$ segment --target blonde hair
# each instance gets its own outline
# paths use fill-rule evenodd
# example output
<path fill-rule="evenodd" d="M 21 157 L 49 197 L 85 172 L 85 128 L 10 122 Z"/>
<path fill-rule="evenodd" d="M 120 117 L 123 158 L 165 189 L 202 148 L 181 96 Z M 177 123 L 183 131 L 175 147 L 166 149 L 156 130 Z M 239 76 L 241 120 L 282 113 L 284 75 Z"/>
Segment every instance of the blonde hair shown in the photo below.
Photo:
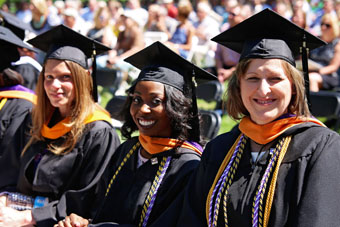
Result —
<path fill-rule="evenodd" d="M 192 11 L 193 11 L 192 5 L 190 1 L 186 0 L 181 0 L 178 4 L 178 17 L 181 17 L 187 19 Z"/>
<path fill-rule="evenodd" d="M 47 148 L 56 155 L 65 154 L 71 151 L 75 146 L 82 134 L 85 126 L 83 121 L 97 108 L 103 109 L 99 105 L 94 102 L 92 95 L 93 85 L 91 75 L 83 68 L 78 64 L 71 61 L 64 61 L 71 72 L 74 86 L 75 97 L 71 105 L 72 110 L 70 115 L 71 121 L 67 126 L 71 127 L 71 131 L 64 136 L 63 143 L 59 144 L 52 142 L 48 144 Z M 45 66 L 39 76 L 36 88 L 36 94 L 38 98 L 36 106 L 32 109 L 32 119 L 31 138 L 23 150 L 22 154 L 34 143 L 38 141 L 45 141 L 45 140 L 41 133 L 43 126 L 49 119 L 55 109 L 51 104 L 44 89 L 44 76 Z"/>
<path fill-rule="evenodd" d="M 228 86 L 227 92 L 225 93 L 226 99 L 226 108 L 229 115 L 235 120 L 240 120 L 242 117 L 250 115 L 248 111 L 245 107 L 242 101 L 240 87 L 240 77 L 244 76 L 250 64 L 253 59 L 242 59 L 238 64 L 229 81 Z M 305 94 L 305 84 L 304 79 L 302 73 L 293 66 L 287 62 L 279 59 L 282 67 L 287 74 L 288 79 L 292 82 L 293 86 L 293 93 L 291 101 L 288 107 L 288 112 L 297 115 L 297 117 L 309 117 L 310 114 Z"/>
<path fill-rule="evenodd" d="M 332 40 L 333 39 L 339 36 L 339 22 L 337 16 L 329 13 L 327 13 L 322 16 L 321 22 L 325 22 L 323 21 L 328 20 L 330 23 L 333 34 Z"/>
<path fill-rule="evenodd" d="M 107 6 L 102 7 L 98 8 L 98 9 L 95 14 L 94 19 L 94 27 L 97 29 L 99 29 L 103 27 L 102 22 L 100 19 L 101 14 L 106 11 L 107 14 L 106 23 L 104 26 L 108 25 L 109 23 L 109 21 L 111 17 L 111 12 Z"/>

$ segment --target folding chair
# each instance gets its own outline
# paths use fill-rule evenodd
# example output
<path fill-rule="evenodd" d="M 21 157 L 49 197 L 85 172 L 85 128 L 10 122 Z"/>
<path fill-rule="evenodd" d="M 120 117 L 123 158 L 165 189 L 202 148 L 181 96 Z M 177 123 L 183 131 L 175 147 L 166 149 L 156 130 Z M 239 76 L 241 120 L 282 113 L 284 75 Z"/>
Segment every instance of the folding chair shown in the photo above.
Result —
<path fill-rule="evenodd" d="M 208 141 L 212 139 L 217 136 L 218 132 L 220 128 L 221 122 L 221 117 L 216 111 L 204 110 L 199 110 L 199 111 L 201 118 L 200 127 L 201 135 L 203 139 Z"/>
<path fill-rule="evenodd" d="M 119 129 L 122 124 L 123 118 L 123 117 L 118 114 L 121 112 L 121 111 L 127 98 L 127 96 L 115 96 L 111 99 L 110 99 L 105 108 L 111 115 L 111 117 L 115 120 L 112 122 L 118 123 L 113 125 Z M 120 121 L 120 125 L 119 123 Z"/>
<path fill-rule="evenodd" d="M 218 81 L 217 80 L 213 80 L 205 83 L 203 83 L 197 86 L 196 93 L 197 98 L 202 99 L 208 102 L 215 101 L 217 102 L 221 100 L 222 98 L 223 92 L 223 88 L 222 84 Z"/>
<path fill-rule="evenodd" d="M 340 93 L 332 91 L 321 91 L 317 92 L 310 92 L 310 96 L 311 110 L 312 114 L 317 117 L 325 117 L 329 120 L 334 120 L 335 122 L 334 126 L 334 130 L 338 131 L 340 124 Z"/>
<path fill-rule="evenodd" d="M 114 95 L 115 93 L 118 89 L 122 81 L 123 76 L 121 72 L 111 68 L 101 68 L 97 69 L 96 77 L 97 81 L 97 85 L 99 85 L 105 88 L 109 88 L 110 92 Z"/>

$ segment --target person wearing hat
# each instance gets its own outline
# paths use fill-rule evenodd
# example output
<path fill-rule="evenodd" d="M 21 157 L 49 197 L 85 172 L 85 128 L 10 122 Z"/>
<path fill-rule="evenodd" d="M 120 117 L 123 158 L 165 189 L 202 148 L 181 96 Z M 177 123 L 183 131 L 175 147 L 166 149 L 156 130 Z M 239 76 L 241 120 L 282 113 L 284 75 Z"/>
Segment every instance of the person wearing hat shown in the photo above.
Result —
<path fill-rule="evenodd" d="M 27 127 L 30 122 L 30 116 L 33 105 L 36 103 L 36 97 L 33 92 L 22 85 L 24 80 L 22 76 L 11 68 L 11 62 L 19 59 L 19 55 L 18 48 L 24 48 L 32 50 L 30 46 L 25 43 L 10 30 L 0 25 L 0 190 L 12 188 L 16 186 L 19 170 L 20 154 L 22 150 L 29 138 Z"/>
<path fill-rule="evenodd" d="M 340 223 L 339 196 L 335 188 L 340 188 L 339 164 L 340 160 L 340 138 L 337 133 L 327 128 L 310 114 L 306 99 L 305 82 L 300 72 L 294 66 L 294 57 L 302 48 L 303 60 L 307 62 L 304 48 L 314 49 L 325 43 L 270 9 L 266 9 L 213 38 L 213 40 L 241 53 L 240 61 L 228 85 L 227 112 L 233 119 L 241 119 L 239 124 L 229 132 L 218 136 L 206 145 L 200 164 L 187 186 L 181 215 L 176 226 L 279 226 L 336 226 Z"/>
<path fill-rule="evenodd" d="M 121 132 L 128 140 L 119 147 L 111 160 L 98 190 L 105 196 L 103 204 L 98 208 L 92 223 L 98 223 L 94 226 L 100 226 L 107 222 L 137 226 L 173 226 L 180 208 L 171 206 L 172 202 L 179 198 L 191 174 L 199 163 L 202 150 L 200 137 L 195 94 L 192 78 L 196 78 L 200 82 L 211 80 L 218 80 L 215 76 L 199 68 L 178 55 L 160 42 L 156 42 L 125 60 L 141 70 L 140 74 L 128 91 L 128 97 L 122 112 L 125 119 Z M 62 222 L 59 222 L 59 226 L 73 226 L 77 223 L 86 226 L 89 222 L 73 213 Z M 139 137 L 132 137 L 132 133 L 138 130 Z"/>
<path fill-rule="evenodd" d="M 20 59 L 12 63 L 12 68 L 20 74 L 24 79 L 23 86 L 28 88 L 34 90 L 40 73 L 42 68 L 40 64 L 35 60 L 35 53 L 38 50 L 32 49 L 34 50 L 19 47 L 18 50 L 20 55 Z M 1 24 L 9 29 L 22 40 L 26 40 L 26 36 L 30 36 L 32 33 L 32 29 L 30 25 L 22 21 L 15 16 L 9 13 L 0 10 L 0 18 Z"/>
<path fill-rule="evenodd" d="M 87 59 L 92 56 L 95 50 L 98 54 L 110 49 L 62 25 L 59 25 L 53 29 L 36 37 L 28 42 L 40 49 L 47 52 L 42 72 L 39 77 L 36 91 L 38 103 L 33 107 L 32 118 L 31 137 L 21 154 L 20 169 L 16 191 L 4 193 L 0 205 L 0 225 L 7 226 L 51 226 L 59 220 L 64 218 L 67 212 L 76 212 L 86 216 L 91 216 L 78 204 L 82 200 L 88 202 L 88 206 L 96 202 L 96 193 L 92 191 L 87 194 L 87 190 L 97 183 L 101 177 L 104 170 L 120 141 L 111 123 L 111 119 L 108 113 L 96 103 L 95 69 L 93 69 L 93 80 L 87 68 Z"/>

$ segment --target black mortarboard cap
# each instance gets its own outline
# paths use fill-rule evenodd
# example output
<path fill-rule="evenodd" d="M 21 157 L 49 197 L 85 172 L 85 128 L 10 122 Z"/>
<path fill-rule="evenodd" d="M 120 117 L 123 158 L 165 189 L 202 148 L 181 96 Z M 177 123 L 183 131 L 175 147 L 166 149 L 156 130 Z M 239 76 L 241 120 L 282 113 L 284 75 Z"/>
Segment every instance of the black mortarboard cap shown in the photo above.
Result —
<path fill-rule="evenodd" d="M 160 42 L 156 42 L 133 55 L 125 59 L 125 61 L 131 64 L 141 70 L 141 71 L 136 81 L 146 80 L 159 82 L 165 84 L 169 85 L 178 89 L 183 92 L 187 86 L 188 81 L 191 82 L 193 75 L 198 83 L 210 80 L 216 80 L 217 78 L 210 73 L 198 67 L 176 53 Z"/>
<path fill-rule="evenodd" d="M 9 29 L 14 33 L 21 39 L 24 40 L 25 38 L 25 32 L 28 31 L 32 31 L 32 30 L 31 26 L 27 23 L 24 22 L 18 18 L 14 15 L 10 13 L 0 10 L 0 24 L 3 26 L 8 28 Z"/>
<path fill-rule="evenodd" d="M 271 59 L 276 58 L 284 60 L 295 66 L 295 58 L 300 54 L 302 54 L 302 59 L 307 97 L 309 92 L 309 84 L 307 58 L 307 52 L 311 50 L 326 44 L 325 42 L 273 11 L 269 9 L 265 9 L 233 27 L 212 38 L 212 40 L 233 50 L 241 54 L 240 60 L 245 59 L 254 58 Z"/>
<path fill-rule="evenodd" d="M 8 28 L 1 26 L 0 27 L 0 40 L 18 47 L 26 48 L 33 51 L 34 49 L 25 43 L 10 30 Z M 0 53 L 3 54 L 9 54 L 7 53 Z"/>
<path fill-rule="evenodd" d="M 139 81 L 153 81 L 162 83 L 179 89 L 185 95 L 193 100 L 193 105 L 192 109 L 193 115 L 197 117 L 197 107 L 195 87 L 193 80 L 194 78 L 199 83 L 211 80 L 217 80 L 216 76 L 215 76 L 193 64 L 176 53 L 160 42 L 157 41 L 140 51 L 124 60 L 141 70 L 139 75 L 135 82 L 135 84 Z M 197 118 L 191 122 L 192 128 L 191 136 L 193 141 L 199 141 L 200 130 L 199 129 L 199 122 Z"/>
<path fill-rule="evenodd" d="M 47 53 L 45 59 L 49 59 L 68 60 L 77 63 L 81 66 L 86 69 L 88 68 L 87 59 L 93 57 L 92 74 L 93 78 L 94 90 L 94 98 L 96 102 L 97 100 L 96 73 L 95 56 L 110 50 L 110 48 L 73 30 L 62 24 L 53 28 L 46 32 L 41 34 L 30 40 L 27 42 Z"/>
<path fill-rule="evenodd" d="M 17 47 L 26 48 L 30 50 L 34 49 L 26 44 L 10 30 L 6 27 L 0 26 L 0 69 L 3 70 L 3 69 L 11 66 L 11 62 L 15 62 L 15 61 L 19 60 L 20 56 Z"/>

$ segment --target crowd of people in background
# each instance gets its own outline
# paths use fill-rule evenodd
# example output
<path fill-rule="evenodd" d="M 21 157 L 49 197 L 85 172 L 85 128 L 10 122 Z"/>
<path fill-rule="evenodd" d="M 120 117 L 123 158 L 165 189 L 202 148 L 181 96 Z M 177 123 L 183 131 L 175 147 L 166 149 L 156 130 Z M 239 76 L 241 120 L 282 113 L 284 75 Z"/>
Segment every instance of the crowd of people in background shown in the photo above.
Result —
<path fill-rule="evenodd" d="M 101 42 L 114 49 L 97 59 L 98 67 L 106 67 L 115 68 L 127 74 L 134 68 L 129 64 L 125 63 L 123 59 L 151 44 L 149 37 L 150 32 L 163 33 L 158 39 L 183 57 L 214 74 L 218 76 L 221 83 L 229 79 L 239 59 L 239 54 L 230 49 L 215 43 L 209 39 L 235 25 L 265 8 L 269 8 L 315 35 L 332 44 L 328 48 L 328 52 L 322 54 L 321 59 L 312 59 L 321 65 L 310 74 L 310 90 L 315 91 L 322 89 L 328 90 L 338 87 L 338 73 L 340 58 L 338 41 L 340 12 L 340 0 L 325 0 L 321 1 L 311 0 L 228 0 L 212 1 L 202 0 L 193 2 L 186 0 L 163 0 L 151 1 L 129 0 L 125 2 L 114 0 L 91 0 L 83 2 L 79 0 L 31 0 L 30 2 L 20 1 L 14 7 L 3 4 L 1 9 L 14 14 L 22 21 L 31 24 L 33 35 L 38 35 L 59 24 L 63 24 L 82 34 Z M 38 54 L 36 58 L 42 65 L 43 54 Z"/>

